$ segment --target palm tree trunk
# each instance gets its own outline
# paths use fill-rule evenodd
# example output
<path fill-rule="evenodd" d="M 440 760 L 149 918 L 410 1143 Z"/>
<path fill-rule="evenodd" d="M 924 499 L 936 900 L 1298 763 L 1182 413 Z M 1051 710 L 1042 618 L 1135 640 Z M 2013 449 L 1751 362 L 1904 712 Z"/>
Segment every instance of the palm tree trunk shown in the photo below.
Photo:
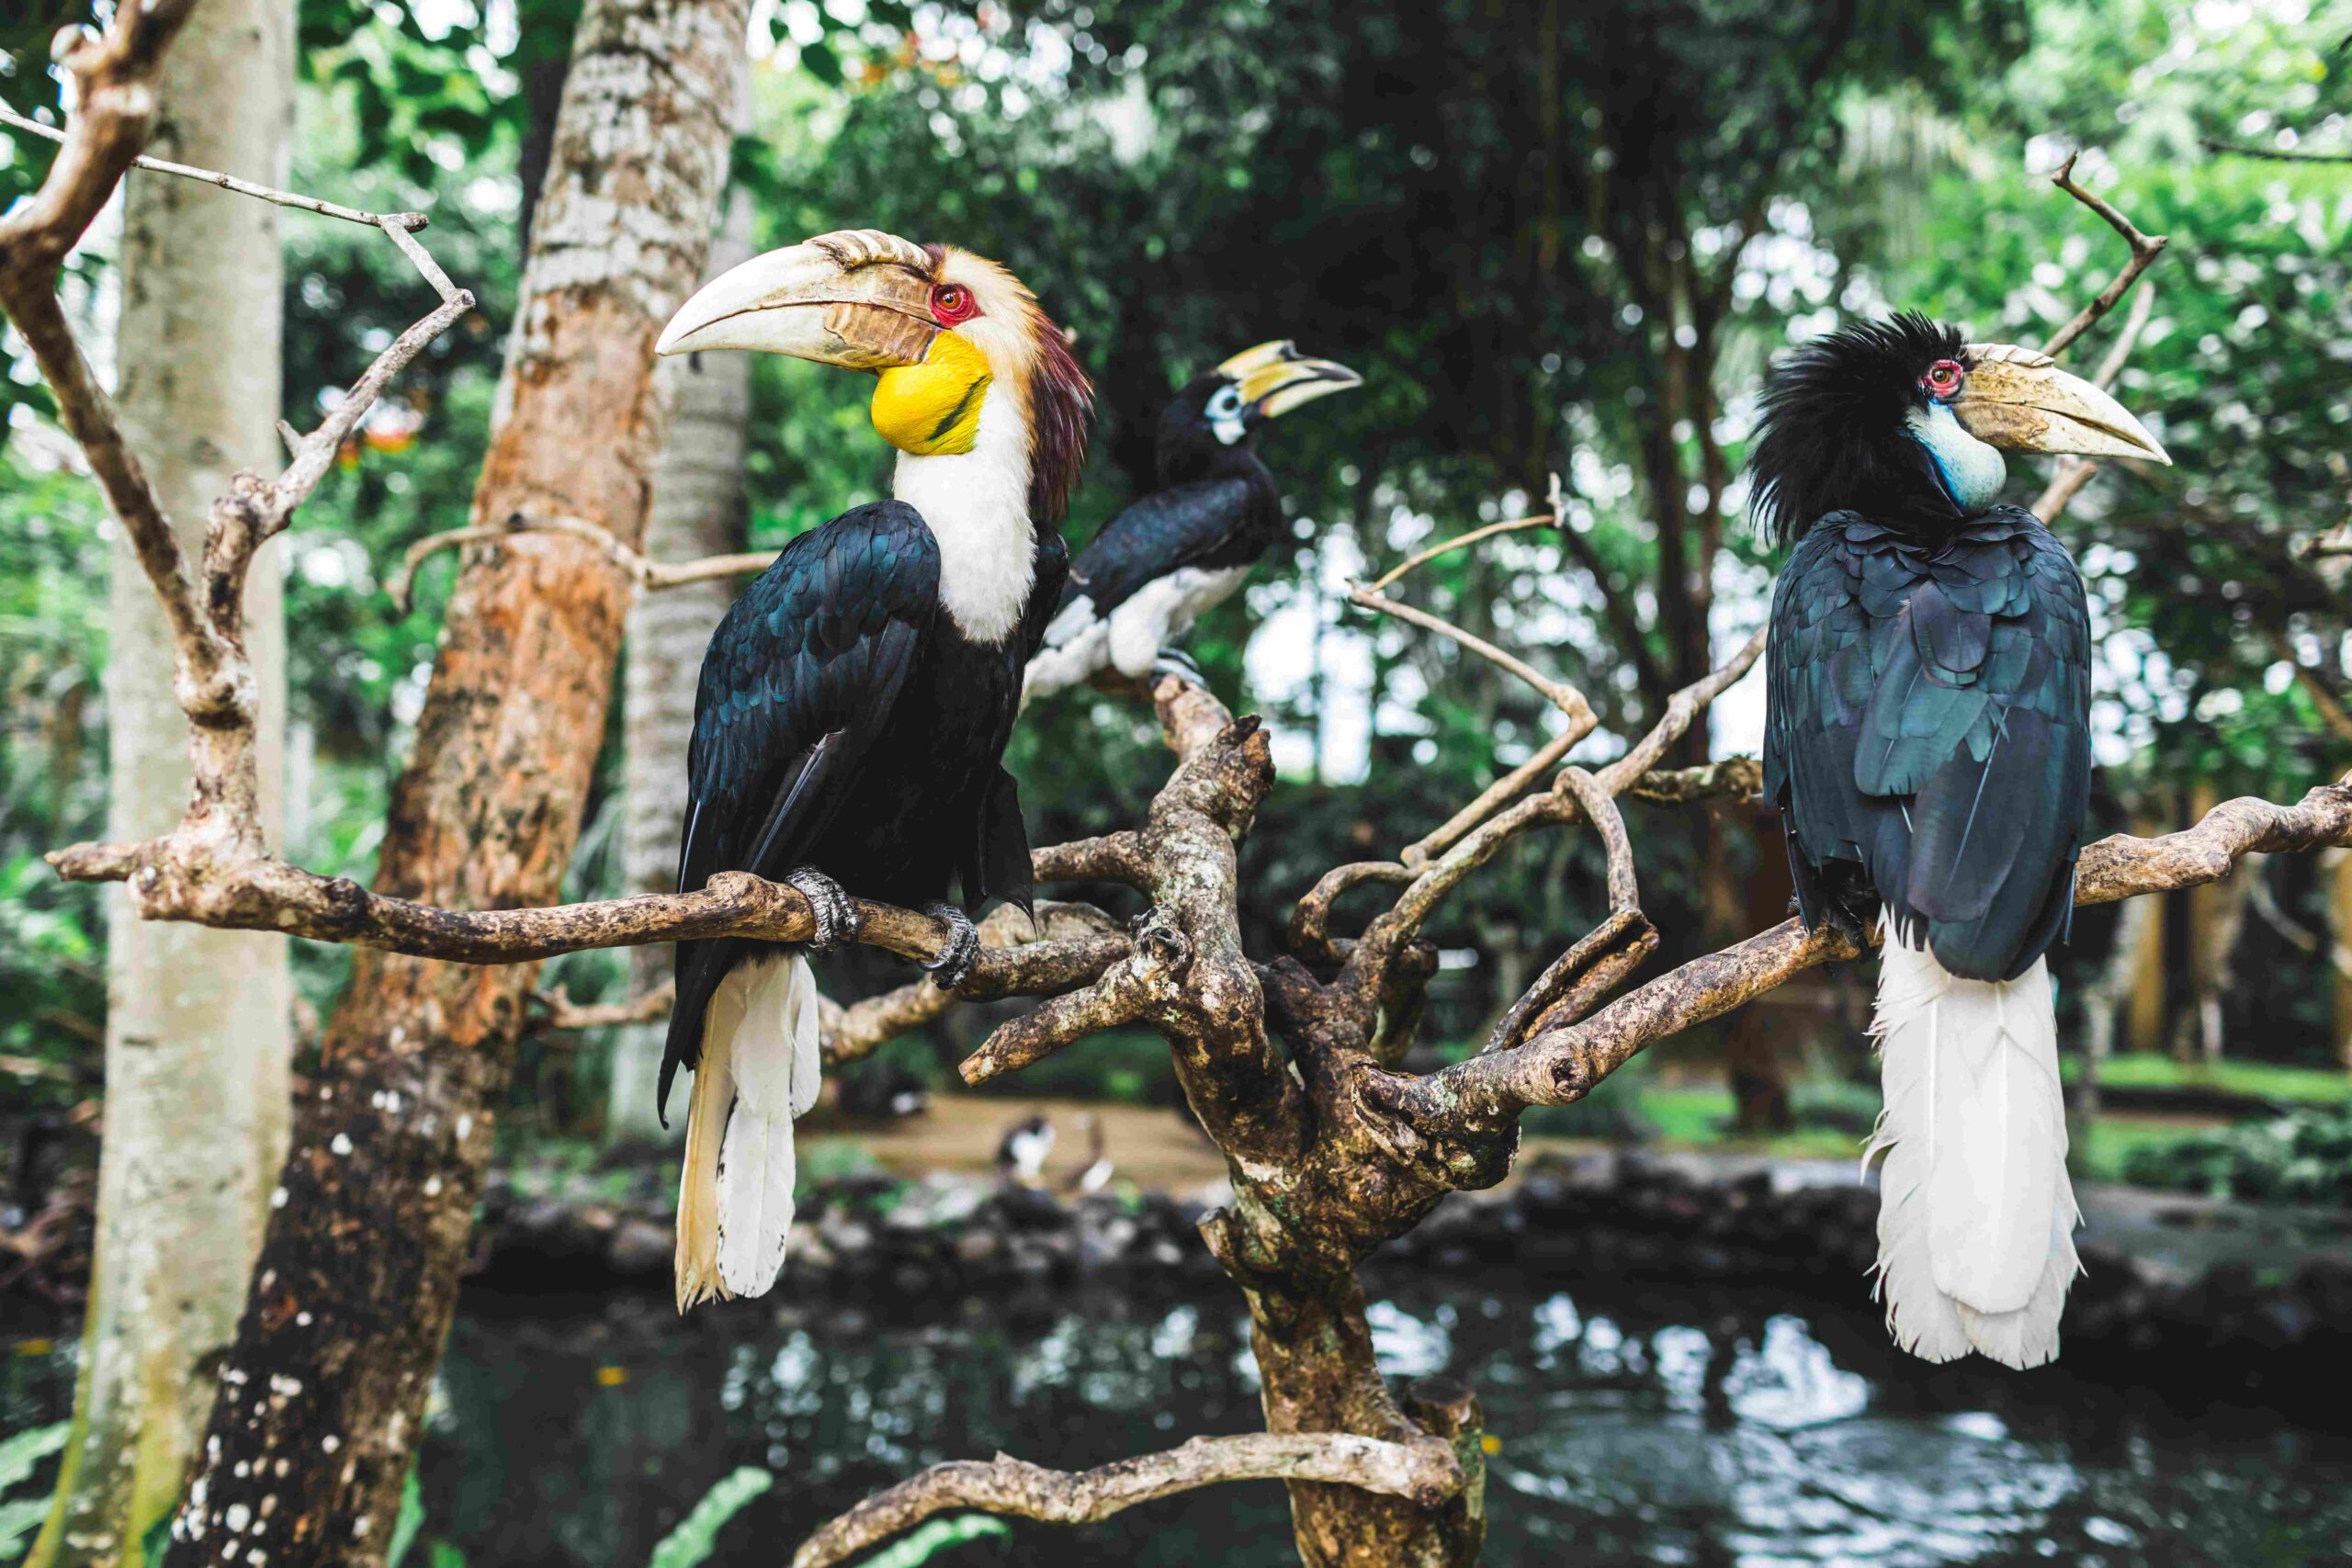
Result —
<path fill-rule="evenodd" d="M 107 1074 L 96 1247 L 70 1444 L 33 1565 L 140 1563 L 145 1534 L 170 1512 L 210 1401 L 218 1359 L 231 1342 L 288 1134 L 291 1036 L 286 939 L 136 919 L 119 892 L 109 899 Z M 124 426 L 192 555 L 199 547 L 208 508 L 238 467 L 274 468 L 280 398 L 280 269 L 277 208 L 182 180 L 137 173 L 127 182 L 121 250 L 119 401 Z M 210 0 L 186 28 L 164 74 L 153 153 L 282 184 L 288 141 L 294 18 L 291 0 Z M 188 801 L 187 729 L 172 691 L 173 646 L 152 588 L 126 546 L 119 546 L 112 572 L 108 688 L 111 839 L 141 840 L 174 827 Z M 275 556 L 265 552 L 249 580 L 245 638 L 264 692 L 258 734 L 265 814 L 277 832 L 285 705 L 281 582 Z"/>

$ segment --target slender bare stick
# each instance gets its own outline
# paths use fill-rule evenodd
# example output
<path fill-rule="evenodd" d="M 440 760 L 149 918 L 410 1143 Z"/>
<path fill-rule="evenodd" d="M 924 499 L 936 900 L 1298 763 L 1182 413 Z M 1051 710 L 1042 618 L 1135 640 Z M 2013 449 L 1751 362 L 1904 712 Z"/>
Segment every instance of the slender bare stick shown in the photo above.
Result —
<path fill-rule="evenodd" d="M 1581 692 L 1572 685 L 1547 677 L 1521 660 L 1488 641 L 1455 626 L 1437 615 L 1388 598 L 1365 587 L 1351 589 L 1349 601 L 1360 606 L 1393 615 L 1446 637 L 1517 677 L 1570 717 L 1572 723 L 1597 721 Z"/>
<path fill-rule="evenodd" d="M 2199 143 L 2204 150 L 2219 154 L 2270 161 L 2335 164 L 2352 164 L 2352 152 L 2314 152 L 2297 149 L 2261 147 L 2207 139 Z"/>
<path fill-rule="evenodd" d="M 1390 586 L 1413 570 L 1449 553 L 1502 534 L 1556 525 L 1559 520 L 1555 513 L 1546 513 L 1483 525 L 1425 549 L 1410 557 L 1365 586 L 1371 592 L 1377 592 Z"/>
<path fill-rule="evenodd" d="M 2124 238 L 2132 254 L 2111 282 L 2044 344 L 2042 352 L 2055 358 L 2108 313 L 2160 254 L 2168 242 L 2168 236 L 2145 234 L 2115 207 L 2083 187 L 2072 177 L 2079 153 L 2071 153 L 2052 177 L 2052 184 L 2091 209 Z"/>
<path fill-rule="evenodd" d="M 2122 328 L 2093 380 L 2102 389 L 2111 388 L 2138 342 L 2152 314 L 2155 295 L 2154 284 L 2138 290 Z M 2033 505 L 2034 513 L 2046 525 L 2057 519 L 2098 470 L 2098 465 L 2095 459 L 2075 457 L 2063 459 L 2045 491 Z"/>
<path fill-rule="evenodd" d="M 435 553 L 474 544 L 496 542 L 525 533 L 560 533 L 594 543 L 643 590 L 658 591 L 720 578 L 756 575 L 774 563 L 779 551 L 768 550 L 715 556 L 676 564 L 657 563 L 612 537 L 608 532 L 592 522 L 570 517 L 530 518 L 517 515 L 497 525 L 474 525 L 435 533 L 411 543 L 386 588 L 396 607 L 405 613 L 411 603 L 414 573 Z"/>
<path fill-rule="evenodd" d="M 424 229 L 430 223 L 426 215 L 415 212 L 379 214 L 256 184 L 223 173 L 141 155 L 130 160 L 133 167 L 190 179 L 272 204 L 393 231 Z M 0 124 L 61 143 L 67 141 L 67 132 L 0 107 Z"/>

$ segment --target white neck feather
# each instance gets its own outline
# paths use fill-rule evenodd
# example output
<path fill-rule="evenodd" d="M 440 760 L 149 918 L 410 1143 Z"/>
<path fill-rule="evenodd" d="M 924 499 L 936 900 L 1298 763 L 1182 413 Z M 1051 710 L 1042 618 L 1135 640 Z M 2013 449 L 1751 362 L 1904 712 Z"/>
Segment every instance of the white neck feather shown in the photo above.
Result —
<path fill-rule="evenodd" d="M 918 510 L 937 540 L 941 554 L 941 600 L 965 637 L 984 643 L 1001 643 L 1018 625 L 1035 580 L 1035 536 L 1029 512 L 1031 471 L 1028 434 L 1017 400 L 999 382 L 984 400 L 972 451 L 965 454 L 925 456 L 901 452 L 894 477 L 894 496 Z"/>

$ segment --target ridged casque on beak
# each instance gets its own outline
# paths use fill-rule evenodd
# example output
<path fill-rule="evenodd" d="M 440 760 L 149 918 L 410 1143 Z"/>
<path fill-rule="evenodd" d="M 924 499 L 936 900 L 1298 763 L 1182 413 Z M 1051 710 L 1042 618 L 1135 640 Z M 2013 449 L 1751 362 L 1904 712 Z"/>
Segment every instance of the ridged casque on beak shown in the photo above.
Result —
<path fill-rule="evenodd" d="M 1362 385 L 1360 375 L 1335 362 L 1302 356 L 1290 340 L 1274 340 L 1240 352 L 1216 367 L 1218 373 L 1237 382 L 1243 401 L 1253 406 L 1261 417 L 1275 418 L 1317 398 Z"/>
<path fill-rule="evenodd" d="M 755 256 L 708 282 L 681 307 L 656 344 L 662 355 L 719 348 L 770 352 L 850 368 L 877 370 L 921 364 L 940 330 L 929 309 L 933 256 L 922 246 L 881 231 L 843 231 Z"/>
<path fill-rule="evenodd" d="M 2050 357 L 2033 350 L 2008 344 L 1969 344 L 1965 350 L 1967 373 L 1959 396 L 1951 403 L 1952 413 L 1969 434 L 1995 447 L 2088 457 L 2135 458 L 2169 466 L 2170 458 L 2154 436 L 2114 398 L 2092 383 L 2059 368 Z"/>

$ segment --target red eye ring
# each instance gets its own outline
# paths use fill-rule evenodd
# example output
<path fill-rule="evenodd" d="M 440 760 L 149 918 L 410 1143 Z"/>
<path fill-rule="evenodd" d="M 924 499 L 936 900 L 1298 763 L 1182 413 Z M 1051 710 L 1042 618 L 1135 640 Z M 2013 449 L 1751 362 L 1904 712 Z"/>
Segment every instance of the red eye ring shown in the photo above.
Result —
<path fill-rule="evenodd" d="M 978 314 L 978 307 L 970 290 L 963 286 L 950 283 L 934 285 L 931 289 L 930 303 L 934 319 L 944 326 L 954 326 Z"/>
<path fill-rule="evenodd" d="M 1937 361 L 1921 378 L 1920 385 L 1932 395 L 1938 397 L 1949 397 L 1959 389 L 1965 374 L 1964 368 L 1958 361 L 1947 358 Z"/>

